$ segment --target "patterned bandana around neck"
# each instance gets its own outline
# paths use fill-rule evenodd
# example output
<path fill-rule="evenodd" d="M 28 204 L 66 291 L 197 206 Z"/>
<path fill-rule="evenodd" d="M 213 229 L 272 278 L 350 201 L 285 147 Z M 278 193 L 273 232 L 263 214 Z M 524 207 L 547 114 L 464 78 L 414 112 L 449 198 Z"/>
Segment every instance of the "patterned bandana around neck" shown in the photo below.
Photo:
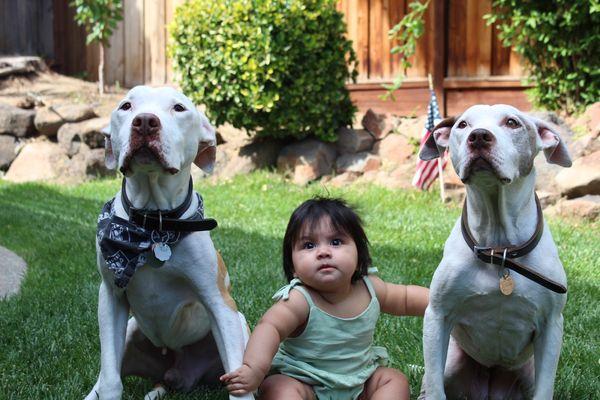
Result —
<path fill-rule="evenodd" d="M 102 254 L 109 270 L 113 272 L 115 285 L 120 288 L 126 288 L 135 271 L 147 262 L 149 256 L 156 258 L 152 251 L 155 245 L 164 245 L 173 246 L 193 231 L 163 231 L 155 229 L 148 229 L 115 215 L 114 198 L 105 204 L 98 218 L 97 237 Z M 193 215 L 184 221 L 204 221 L 203 199 L 198 193 L 194 193 L 198 199 L 198 207 Z M 162 266 L 164 262 L 157 259 L 158 265 Z"/>

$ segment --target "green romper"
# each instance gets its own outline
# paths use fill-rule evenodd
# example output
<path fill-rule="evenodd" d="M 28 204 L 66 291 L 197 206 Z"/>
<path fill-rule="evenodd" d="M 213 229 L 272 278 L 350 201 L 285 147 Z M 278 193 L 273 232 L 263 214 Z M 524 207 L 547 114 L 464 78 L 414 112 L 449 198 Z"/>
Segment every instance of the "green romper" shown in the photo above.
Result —
<path fill-rule="evenodd" d="M 292 289 L 300 291 L 309 303 L 309 316 L 305 329 L 299 336 L 287 338 L 281 343 L 272 363 L 270 374 L 283 374 L 297 379 L 312 386 L 318 400 L 354 400 L 361 394 L 365 382 L 373 374 L 377 367 L 388 365 L 388 355 L 385 348 L 372 345 L 374 332 L 380 311 L 380 306 L 370 279 L 366 275 L 363 279 L 371 297 L 371 301 L 365 311 L 353 318 L 342 318 L 331 315 L 317 307 L 299 279 L 295 278 L 275 294 L 272 298 L 287 300 Z"/>

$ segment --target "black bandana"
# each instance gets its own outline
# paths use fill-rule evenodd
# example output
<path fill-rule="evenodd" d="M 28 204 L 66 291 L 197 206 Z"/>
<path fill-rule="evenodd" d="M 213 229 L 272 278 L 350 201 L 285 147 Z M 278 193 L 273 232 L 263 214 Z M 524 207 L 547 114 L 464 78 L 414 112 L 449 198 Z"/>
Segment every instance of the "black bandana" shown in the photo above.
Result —
<path fill-rule="evenodd" d="M 170 231 L 154 229 L 147 229 L 139 225 L 115 215 L 114 198 L 105 204 L 98 218 L 97 237 L 101 251 L 109 270 L 113 271 L 115 285 L 121 288 L 125 288 L 136 270 L 147 262 L 149 257 L 155 258 L 151 251 L 156 244 L 166 244 L 172 247 L 193 231 L 210 229 L 197 229 L 186 231 Z M 203 200 L 199 194 L 195 193 L 198 199 L 198 207 L 193 215 L 184 221 L 213 221 L 204 219 Z M 162 261 L 157 260 L 158 265 L 162 265 Z M 215 220 L 213 228 L 217 225 Z"/>

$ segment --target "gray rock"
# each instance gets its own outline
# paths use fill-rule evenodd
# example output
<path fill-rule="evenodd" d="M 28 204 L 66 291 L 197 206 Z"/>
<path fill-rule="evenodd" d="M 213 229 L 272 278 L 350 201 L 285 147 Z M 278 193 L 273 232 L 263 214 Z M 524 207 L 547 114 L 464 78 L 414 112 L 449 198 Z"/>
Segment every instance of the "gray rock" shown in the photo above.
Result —
<path fill-rule="evenodd" d="M 594 222 L 600 217 L 600 195 L 587 195 L 579 198 L 568 200 L 563 199 L 554 205 L 545 209 L 545 214 L 552 216 L 559 216 L 568 218 L 571 217 L 575 217 L 584 219 Z"/>
<path fill-rule="evenodd" d="M 380 139 L 384 137 L 393 130 L 393 124 L 392 119 L 385 114 L 379 114 L 375 113 L 372 109 L 368 109 L 361 122 L 363 127 L 376 139 Z"/>
<path fill-rule="evenodd" d="M 66 123 L 60 127 L 57 134 L 58 142 L 65 153 L 70 157 L 78 153 L 82 142 L 92 149 L 103 148 L 105 139 L 102 131 L 110 121 L 110 117 L 102 117 L 87 120 L 82 122 L 70 123 Z"/>
<path fill-rule="evenodd" d="M 303 185 L 307 183 L 331 172 L 336 155 L 336 151 L 334 146 L 330 144 L 321 142 L 314 139 L 306 139 L 289 145 L 283 148 L 280 153 L 277 160 L 277 167 L 280 172 L 292 172 L 294 183 Z"/>
<path fill-rule="evenodd" d="M 345 172 L 364 172 L 368 164 L 371 159 L 377 160 L 380 158 L 367 152 L 361 152 L 354 154 L 343 154 L 338 157 L 336 161 L 336 171 L 339 175 Z M 371 167 L 372 170 L 377 168 Z"/>
<path fill-rule="evenodd" d="M 35 117 L 34 123 L 36 128 L 40 134 L 50 137 L 55 136 L 62 125 L 69 122 L 77 122 L 96 117 L 96 115 L 92 108 L 86 105 L 82 105 L 62 104 L 64 105 L 50 106 L 39 109 Z"/>
<path fill-rule="evenodd" d="M 357 153 L 363 151 L 367 151 L 371 149 L 375 140 L 373 136 L 366 130 L 361 130 L 363 129 L 356 130 L 343 127 L 338 131 L 338 139 L 335 144 L 339 153 Z"/>
<path fill-rule="evenodd" d="M 562 193 L 568 198 L 574 198 L 583 196 L 588 194 L 595 195 L 600 195 L 600 150 L 593 153 L 575 160 L 571 168 L 560 171 L 556 177 L 556 181 L 560 188 Z"/>
<path fill-rule="evenodd" d="M 53 181 L 60 178 L 60 170 L 61 166 L 68 162 L 68 157 L 62 152 L 57 144 L 41 140 L 26 144 L 11 165 L 4 178 L 9 181 L 14 182 L 47 181 Z"/>
<path fill-rule="evenodd" d="M 7 135 L 0 135 L 0 169 L 5 171 L 16 157 L 17 142 L 15 138 L 11 136 Z"/>
<path fill-rule="evenodd" d="M 0 245 L 0 300 L 8 298 L 19 293 L 22 281 L 26 273 L 27 265 L 23 259 L 14 253 L 5 248 Z"/>
<path fill-rule="evenodd" d="M 21 137 L 34 133 L 34 118 L 37 112 L 30 110 L 24 110 L 10 105 L 0 104 L 0 134 L 9 134 L 14 136 Z"/>

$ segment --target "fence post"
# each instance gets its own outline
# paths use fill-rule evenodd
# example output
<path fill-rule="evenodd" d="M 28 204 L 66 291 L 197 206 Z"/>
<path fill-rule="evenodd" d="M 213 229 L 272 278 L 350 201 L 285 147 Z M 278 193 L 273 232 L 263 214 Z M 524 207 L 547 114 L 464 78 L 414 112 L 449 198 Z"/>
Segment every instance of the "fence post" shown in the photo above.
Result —
<path fill-rule="evenodd" d="M 446 31 L 447 27 L 446 18 L 446 6 L 447 2 L 444 0 L 431 0 L 430 4 L 432 16 L 432 26 L 435 27 L 432 31 L 434 39 L 430 42 L 432 47 L 429 50 L 432 57 L 432 66 L 431 71 L 435 90 L 441 114 L 446 117 L 446 100 L 445 95 L 444 80 L 446 73 L 446 59 L 447 55 L 446 44 Z"/>

